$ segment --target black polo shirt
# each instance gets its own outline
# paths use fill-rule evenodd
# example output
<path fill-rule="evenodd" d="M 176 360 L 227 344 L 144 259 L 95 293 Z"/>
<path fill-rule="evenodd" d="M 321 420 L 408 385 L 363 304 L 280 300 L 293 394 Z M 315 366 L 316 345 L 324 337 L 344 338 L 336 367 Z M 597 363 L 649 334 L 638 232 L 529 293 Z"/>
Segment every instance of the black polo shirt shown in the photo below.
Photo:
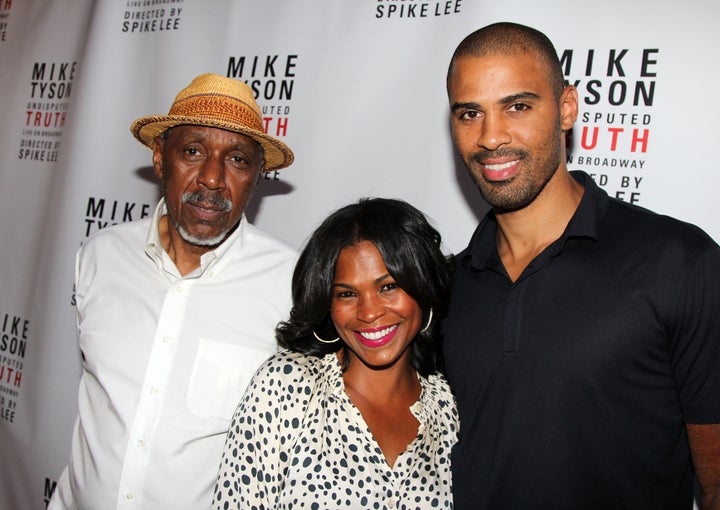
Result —
<path fill-rule="evenodd" d="M 492 212 L 480 223 L 467 249 L 457 256 L 456 281 L 448 316 L 444 323 L 444 350 L 450 383 L 456 393 L 460 415 L 460 440 L 453 451 L 452 466 L 456 510 L 486 510 L 692 509 L 693 481 L 691 462 L 683 423 L 720 423 L 720 247 L 699 228 L 608 197 L 585 173 L 573 172 L 573 176 L 586 187 L 580 204 L 562 237 L 537 256 L 514 283 L 508 277 L 496 250 L 496 221 Z"/>

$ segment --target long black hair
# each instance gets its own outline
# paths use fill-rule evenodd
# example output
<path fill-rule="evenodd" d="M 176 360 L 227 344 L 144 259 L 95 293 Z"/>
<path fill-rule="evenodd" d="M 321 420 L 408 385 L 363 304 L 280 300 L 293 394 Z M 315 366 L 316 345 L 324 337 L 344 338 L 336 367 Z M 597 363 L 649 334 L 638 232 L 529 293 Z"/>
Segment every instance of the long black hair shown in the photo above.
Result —
<path fill-rule="evenodd" d="M 417 334 L 411 345 L 411 364 L 423 377 L 442 370 L 438 323 L 445 311 L 451 285 L 452 261 L 441 251 L 441 237 L 419 210 L 402 200 L 378 198 L 364 198 L 333 213 L 315 230 L 304 246 L 295 268 L 292 283 L 293 306 L 288 320 L 279 324 L 275 332 L 279 345 L 294 351 L 316 356 L 320 356 L 340 350 L 345 345 L 341 340 L 331 344 L 319 342 L 312 332 L 327 340 L 338 337 L 330 316 L 336 265 L 341 250 L 364 241 L 372 242 L 380 253 L 389 273 L 403 290 L 417 302 L 423 312 L 423 325 L 427 323 L 431 309 L 434 317 L 428 329 Z"/>

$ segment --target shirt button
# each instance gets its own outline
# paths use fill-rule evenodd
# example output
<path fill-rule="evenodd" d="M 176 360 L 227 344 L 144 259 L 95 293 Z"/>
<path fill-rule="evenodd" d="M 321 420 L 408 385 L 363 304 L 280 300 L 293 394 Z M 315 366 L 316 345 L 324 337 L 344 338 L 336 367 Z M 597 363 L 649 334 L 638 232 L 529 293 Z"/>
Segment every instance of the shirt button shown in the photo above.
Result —
<path fill-rule="evenodd" d="M 126 496 L 125 496 L 127 500 L 132 500 L 134 497 L 133 493 L 127 493 Z"/>
<path fill-rule="evenodd" d="M 175 290 L 177 294 L 178 293 L 181 293 L 183 290 L 184 289 L 180 286 L 176 286 Z"/>
<path fill-rule="evenodd" d="M 146 445 L 145 444 L 143 440 L 138 440 L 136 444 L 137 444 L 137 447 L 142 448 Z"/>
<path fill-rule="evenodd" d="M 387 504 L 388 508 L 392 509 L 396 507 L 396 502 L 395 498 L 390 498 L 392 499 L 389 499 Z"/>
<path fill-rule="evenodd" d="M 152 387 L 150 390 L 151 395 L 157 395 L 159 393 L 159 389 L 156 387 Z"/>
<path fill-rule="evenodd" d="M 172 339 L 170 338 L 172 337 L 166 336 L 163 338 L 163 342 L 167 344 L 168 343 L 170 343 Z"/>

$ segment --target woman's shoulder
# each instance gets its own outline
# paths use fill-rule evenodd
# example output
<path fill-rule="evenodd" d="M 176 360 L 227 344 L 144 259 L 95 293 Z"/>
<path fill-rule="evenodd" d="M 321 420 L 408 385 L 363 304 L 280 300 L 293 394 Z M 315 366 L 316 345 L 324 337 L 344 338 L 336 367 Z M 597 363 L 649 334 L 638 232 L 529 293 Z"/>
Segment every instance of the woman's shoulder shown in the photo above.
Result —
<path fill-rule="evenodd" d="M 326 366 L 331 360 L 327 357 L 317 357 L 287 350 L 281 350 L 269 357 L 256 372 L 252 385 L 261 387 L 265 389 L 280 388 L 292 386 L 294 391 L 308 391 L 303 388 L 314 387 L 318 381 L 326 376 Z"/>
<path fill-rule="evenodd" d="M 441 421 L 456 424 L 458 421 L 458 416 L 456 404 L 454 396 L 447 381 L 443 375 L 439 374 L 431 374 L 430 376 L 420 379 L 423 386 L 423 392 L 421 397 L 423 406 L 432 410 Z"/>
<path fill-rule="evenodd" d="M 333 360 L 327 356 L 322 358 L 284 350 L 274 354 L 261 365 L 247 389 L 242 405 L 245 411 L 255 412 L 259 410 L 279 409 L 281 414 L 286 417 L 291 416 L 301 417 L 316 402 L 323 399 L 331 392 L 334 385 L 331 381 L 333 377 L 327 368 Z"/>
<path fill-rule="evenodd" d="M 431 394 L 435 398 L 439 398 L 445 400 L 454 400 L 454 398 L 449 384 L 444 376 L 439 373 L 435 373 L 421 379 L 425 391 Z"/>
<path fill-rule="evenodd" d="M 319 371 L 320 358 L 306 355 L 302 353 L 294 352 L 287 350 L 280 350 L 269 357 L 260 367 L 257 372 L 258 376 L 264 376 L 276 380 L 295 379 L 299 377 L 306 377 Z"/>

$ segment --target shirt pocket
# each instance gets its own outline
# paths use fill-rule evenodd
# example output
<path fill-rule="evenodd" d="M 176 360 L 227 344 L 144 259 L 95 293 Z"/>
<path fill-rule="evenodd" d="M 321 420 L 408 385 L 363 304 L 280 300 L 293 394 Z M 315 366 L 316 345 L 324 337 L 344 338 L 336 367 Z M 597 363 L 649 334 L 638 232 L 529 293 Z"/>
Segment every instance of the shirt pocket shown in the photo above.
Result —
<path fill-rule="evenodd" d="M 262 362 L 275 352 L 269 345 L 263 348 L 224 342 L 205 338 L 200 338 L 190 380 L 187 397 L 187 403 L 191 412 L 200 417 L 221 419 L 229 422 L 253 375 Z M 258 340 L 251 340 L 249 344 L 264 344 Z"/>

